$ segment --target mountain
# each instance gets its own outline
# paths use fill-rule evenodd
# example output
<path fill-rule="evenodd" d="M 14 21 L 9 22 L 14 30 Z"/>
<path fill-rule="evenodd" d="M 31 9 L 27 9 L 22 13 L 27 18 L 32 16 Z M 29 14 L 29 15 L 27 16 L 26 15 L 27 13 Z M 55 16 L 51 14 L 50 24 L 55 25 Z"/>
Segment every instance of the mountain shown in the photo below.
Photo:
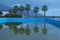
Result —
<path fill-rule="evenodd" d="M 12 7 L 10 7 L 6 5 L 0 4 L 0 10 L 4 10 L 5 11 L 11 8 Z"/>
<path fill-rule="evenodd" d="M 12 7 L 7 6 L 2 4 L 0 4 L 0 10 L 3 10 L 4 12 L 4 14 L 6 14 L 5 11 L 10 9 L 14 7 L 15 5 Z M 28 16 L 32 18 L 33 16 L 34 18 L 36 14 L 35 13 L 34 11 L 33 13 L 33 8 L 29 11 Z M 27 13 L 26 10 L 24 10 L 22 15 L 25 17 L 27 17 Z M 37 12 L 38 17 L 43 16 L 42 14 L 38 13 Z M 18 12 L 19 16 L 21 14 L 19 10 Z M 15 4 L 19 7 L 21 5 L 17 4 Z"/>

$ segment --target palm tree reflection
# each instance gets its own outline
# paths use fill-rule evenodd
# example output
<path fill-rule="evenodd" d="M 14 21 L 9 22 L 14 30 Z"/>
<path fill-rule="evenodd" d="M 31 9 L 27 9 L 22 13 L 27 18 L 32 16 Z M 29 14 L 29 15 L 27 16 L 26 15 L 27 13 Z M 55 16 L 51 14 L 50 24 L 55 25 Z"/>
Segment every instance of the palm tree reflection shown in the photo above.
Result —
<path fill-rule="evenodd" d="M 42 30 L 43 34 L 47 34 L 47 30 L 45 26 Z"/>
<path fill-rule="evenodd" d="M 0 24 L 0 29 L 4 28 L 2 27 L 4 26 Z"/>
<path fill-rule="evenodd" d="M 39 32 L 39 28 L 37 27 L 37 23 L 35 28 L 34 26 L 34 29 L 33 29 L 35 33 L 38 33 Z"/>
<path fill-rule="evenodd" d="M 31 29 L 30 31 L 29 26 L 27 22 L 27 28 L 25 29 L 22 27 L 22 23 L 5 23 L 6 26 L 9 26 L 9 29 L 12 29 L 15 34 L 18 34 L 19 31 L 21 34 L 26 33 L 26 35 L 30 35 L 31 33 Z M 37 23 L 36 25 L 33 29 L 35 33 L 38 33 L 39 32 L 39 28 L 37 27 Z M 47 30 L 45 25 L 43 29 L 42 28 L 42 33 L 45 34 L 47 34 Z M 21 26 L 18 30 L 17 26 L 20 25 L 21 25 Z M 0 29 L 4 28 L 2 27 L 4 26 L 0 25 Z"/>
<path fill-rule="evenodd" d="M 21 24 L 21 28 L 19 28 L 19 31 L 22 35 L 24 32 L 24 28 L 22 28 L 22 22 Z"/>
<path fill-rule="evenodd" d="M 27 28 L 25 29 L 25 33 L 28 35 L 30 35 L 31 32 L 27 23 Z"/>
<path fill-rule="evenodd" d="M 14 25 L 13 30 L 15 34 L 18 34 L 19 31 L 16 25 L 15 27 Z"/>
<path fill-rule="evenodd" d="M 14 26 L 10 23 L 5 23 L 5 25 L 9 27 L 10 31 Z"/>
<path fill-rule="evenodd" d="M 5 23 L 6 26 L 9 26 L 9 29 L 11 29 L 15 26 L 17 26 L 21 24 L 21 23 L 16 22 L 18 23 L 12 22 L 8 22 L 10 23 Z"/>

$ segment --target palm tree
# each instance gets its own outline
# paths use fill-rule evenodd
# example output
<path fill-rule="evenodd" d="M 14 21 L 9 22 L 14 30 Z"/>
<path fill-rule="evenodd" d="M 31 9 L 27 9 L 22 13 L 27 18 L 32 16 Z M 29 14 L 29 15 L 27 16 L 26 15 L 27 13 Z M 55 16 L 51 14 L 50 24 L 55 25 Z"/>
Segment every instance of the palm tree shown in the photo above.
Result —
<path fill-rule="evenodd" d="M 27 12 L 27 16 L 28 18 L 28 13 L 30 9 L 30 5 L 28 4 L 27 3 L 25 9 Z"/>
<path fill-rule="evenodd" d="M 46 17 L 47 6 L 45 4 L 42 8 L 42 11 L 44 11 L 44 17 Z M 44 28 L 42 30 L 45 35 L 47 32 L 46 26 L 46 22 L 44 22 Z"/>
<path fill-rule="evenodd" d="M 24 12 L 24 6 L 22 5 L 21 4 L 19 10 L 21 13 L 21 17 L 22 15 L 23 10 Z"/>
<path fill-rule="evenodd" d="M 3 16 L 8 17 L 10 16 L 10 14 L 6 14 Z"/>
<path fill-rule="evenodd" d="M 4 28 L 2 27 L 4 26 L 0 24 L 0 29 Z"/>
<path fill-rule="evenodd" d="M 46 16 L 47 6 L 45 4 L 42 8 L 42 11 L 44 11 L 44 18 Z"/>
<path fill-rule="evenodd" d="M 24 32 L 24 28 L 22 28 L 22 22 L 21 25 L 20 23 L 21 27 L 19 30 L 22 35 Z"/>
<path fill-rule="evenodd" d="M 4 12 L 0 11 L 0 16 L 4 14 L 2 13 Z"/>
<path fill-rule="evenodd" d="M 30 35 L 31 32 L 27 23 L 27 28 L 25 29 L 25 33 L 28 35 Z"/>
<path fill-rule="evenodd" d="M 13 11 L 13 9 L 9 9 L 8 11 L 10 16 L 12 15 Z"/>
<path fill-rule="evenodd" d="M 35 7 L 33 11 L 34 11 L 36 15 L 34 16 L 37 17 L 37 13 L 39 12 L 39 8 L 37 7 Z M 35 26 L 34 30 L 36 34 L 39 30 L 38 26 L 37 28 L 37 24 L 36 22 L 36 28 Z"/>
<path fill-rule="evenodd" d="M 33 11 L 34 11 L 36 15 L 34 16 L 37 17 L 37 13 L 39 12 L 39 8 L 37 7 L 35 7 Z"/>
<path fill-rule="evenodd" d="M 13 10 L 14 9 L 10 9 L 8 10 L 9 14 L 12 14 Z"/>
<path fill-rule="evenodd" d="M 16 14 L 18 10 L 18 6 L 16 4 L 13 9 L 13 12 Z"/>

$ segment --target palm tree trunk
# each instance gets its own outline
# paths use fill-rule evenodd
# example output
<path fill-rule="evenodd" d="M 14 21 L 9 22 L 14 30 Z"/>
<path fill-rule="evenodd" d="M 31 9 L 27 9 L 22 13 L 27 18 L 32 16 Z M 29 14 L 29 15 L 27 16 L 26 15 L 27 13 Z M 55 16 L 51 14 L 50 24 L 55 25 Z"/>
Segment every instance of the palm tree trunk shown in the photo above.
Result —
<path fill-rule="evenodd" d="M 28 14 L 28 10 L 27 13 L 27 19 L 29 17 Z M 27 24 L 27 30 L 28 28 L 28 22 Z"/>
<path fill-rule="evenodd" d="M 21 18 L 22 16 L 22 10 L 21 12 Z M 21 29 L 22 27 L 22 22 L 21 24 Z"/>
<path fill-rule="evenodd" d="M 21 12 L 21 18 L 22 16 L 22 10 Z"/>
<path fill-rule="evenodd" d="M 21 29 L 22 27 L 22 22 L 21 24 Z"/>
<path fill-rule="evenodd" d="M 37 18 L 37 14 L 36 12 L 35 18 Z"/>
<path fill-rule="evenodd" d="M 37 22 L 35 23 L 36 25 L 37 28 Z"/>
<path fill-rule="evenodd" d="M 28 22 L 27 25 L 27 30 L 29 26 L 28 27 Z"/>
<path fill-rule="evenodd" d="M 44 28 L 46 28 L 46 19 L 44 23 Z M 46 12 L 44 10 L 44 18 L 46 18 L 46 13 L 45 15 Z"/>
<path fill-rule="evenodd" d="M 28 12 L 27 10 L 27 19 L 29 17 Z"/>
<path fill-rule="evenodd" d="M 15 15 L 17 12 L 14 12 Z"/>
<path fill-rule="evenodd" d="M 45 14 L 46 12 L 44 10 L 44 19 L 46 15 Z"/>
<path fill-rule="evenodd" d="M 46 22 L 44 22 L 44 28 L 46 28 Z"/>
<path fill-rule="evenodd" d="M 27 13 L 27 19 L 29 17 L 28 14 L 28 10 Z M 28 22 L 27 24 L 27 30 L 28 28 Z"/>
<path fill-rule="evenodd" d="M 37 12 L 35 16 L 37 19 Z M 36 23 L 36 28 L 37 26 L 37 21 Z"/>

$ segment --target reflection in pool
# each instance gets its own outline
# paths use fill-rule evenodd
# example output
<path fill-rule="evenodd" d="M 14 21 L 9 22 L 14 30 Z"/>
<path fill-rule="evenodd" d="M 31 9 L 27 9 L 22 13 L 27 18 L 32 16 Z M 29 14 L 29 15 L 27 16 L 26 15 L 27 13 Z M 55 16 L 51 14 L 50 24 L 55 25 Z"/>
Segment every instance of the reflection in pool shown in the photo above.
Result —
<path fill-rule="evenodd" d="M 1 20 L 0 24 L 2 24 L 8 22 L 31 22 L 29 23 L 34 22 L 46 22 L 53 25 L 58 26 L 56 27 L 60 28 L 60 21 L 58 20 L 51 19 L 47 18 L 0 18 L 0 22 Z"/>
<path fill-rule="evenodd" d="M 47 19 L 47 21 L 46 21 L 47 23 L 46 23 L 46 27 L 44 28 L 44 22 L 37 22 L 37 26 L 36 26 L 36 22 L 6 22 L 6 23 L 0 24 L 0 40 L 60 40 L 60 29 L 59 28 L 60 28 L 60 25 L 59 25 L 60 22 L 59 21 L 53 20 L 52 19 Z M 56 24 L 59 26 L 56 26 Z M 50 23 L 49 25 L 48 23 Z M 53 22 L 53 21 L 55 21 Z M 56 22 L 54 23 L 54 22 Z M 55 24 L 55 23 L 57 23 Z M 39 20 L 40 21 L 40 20 Z M 28 23 L 28 24 L 27 24 Z M 51 24 L 52 24 L 52 25 Z"/>
<path fill-rule="evenodd" d="M 46 29 L 47 29 L 46 33 L 41 30 L 44 28 L 43 23 L 44 22 L 40 23 L 36 23 L 38 24 L 36 28 L 36 24 L 34 22 L 30 23 L 29 22 L 27 26 L 27 23 L 23 22 L 25 23 L 19 23 L 15 22 L 17 23 L 9 23 L 1 24 L 0 27 L 0 39 L 3 40 L 60 40 L 60 29 L 55 27 L 56 26 L 54 26 L 50 24 L 46 23 Z"/>

